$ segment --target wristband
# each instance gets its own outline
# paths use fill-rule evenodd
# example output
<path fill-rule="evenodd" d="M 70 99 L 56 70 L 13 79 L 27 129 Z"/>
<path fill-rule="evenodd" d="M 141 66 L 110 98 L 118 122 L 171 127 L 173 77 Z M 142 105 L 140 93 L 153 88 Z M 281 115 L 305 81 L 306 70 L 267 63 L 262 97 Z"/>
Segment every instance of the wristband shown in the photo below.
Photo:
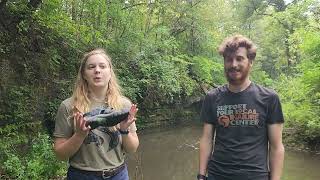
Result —
<path fill-rule="evenodd" d="M 198 174 L 197 177 L 198 180 L 203 179 L 201 180 L 206 180 L 206 176 L 201 174 Z"/>
<path fill-rule="evenodd" d="M 129 134 L 129 130 L 128 129 L 123 131 L 124 130 L 119 129 L 120 134 L 125 135 Z"/>

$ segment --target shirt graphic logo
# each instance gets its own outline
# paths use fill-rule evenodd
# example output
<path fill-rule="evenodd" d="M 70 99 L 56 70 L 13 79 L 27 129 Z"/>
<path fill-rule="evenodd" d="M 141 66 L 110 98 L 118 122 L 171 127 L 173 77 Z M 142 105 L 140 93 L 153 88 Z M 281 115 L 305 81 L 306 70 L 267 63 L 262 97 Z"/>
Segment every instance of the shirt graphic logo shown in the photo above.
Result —
<path fill-rule="evenodd" d="M 218 123 L 223 126 L 226 127 L 228 127 L 230 122 L 230 120 L 228 116 L 222 115 L 224 116 L 220 116 L 218 119 Z"/>
<path fill-rule="evenodd" d="M 99 126 L 97 129 L 96 127 L 96 129 L 109 135 L 110 138 L 108 147 L 108 151 L 109 151 L 117 147 L 120 142 L 120 137 L 119 139 L 120 134 L 119 131 L 111 131 L 106 127 Z M 104 139 L 98 135 L 96 134 L 92 131 L 91 130 L 86 138 L 85 137 L 84 144 L 89 144 L 93 143 L 98 147 L 103 146 L 104 142 Z"/>
<path fill-rule="evenodd" d="M 230 126 L 236 127 L 237 126 L 244 127 L 248 127 L 259 126 L 259 113 L 257 113 L 256 109 L 247 109 L 247 104 L 235 104 L 233 105 L 225 105 L 219 106 L 217 107 L 217 111 L 218 123 L 222 126 L 226 128 Z"/>

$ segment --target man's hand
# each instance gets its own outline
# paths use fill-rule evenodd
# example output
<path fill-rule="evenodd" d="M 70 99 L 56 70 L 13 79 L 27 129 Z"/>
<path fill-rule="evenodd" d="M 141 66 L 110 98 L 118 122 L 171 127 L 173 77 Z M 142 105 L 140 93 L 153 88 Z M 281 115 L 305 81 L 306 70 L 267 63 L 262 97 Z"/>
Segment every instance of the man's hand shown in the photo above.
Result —
<path fill-rule="evenodd" d="M 197 176 L 197 179 L 200 180 L 207 180 L 207 177 L 204 175 L 199 173 Z"/>

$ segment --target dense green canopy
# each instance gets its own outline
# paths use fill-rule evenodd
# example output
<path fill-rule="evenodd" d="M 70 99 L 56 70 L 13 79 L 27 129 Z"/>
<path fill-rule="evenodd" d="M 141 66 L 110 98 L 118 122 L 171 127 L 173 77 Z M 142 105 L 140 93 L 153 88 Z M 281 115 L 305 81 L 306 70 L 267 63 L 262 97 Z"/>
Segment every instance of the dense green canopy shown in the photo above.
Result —
<path fill-rule="evenodd" d="M 182 110 L 191 100 L 204 96 L 206 90 L 224 83 L 223 60 L 217 52 L 217 47 L 225 37 L 238 33 L 248 36 L 258 45 L 258 52 L 251 78 L 255 82 L 275 89 L 280 95 L 286 119 L 285 127 L 293 131 L 294 142 L 306 142 L 314 145 L 320 142 L 320 0 L 293 0 L 290 4 L 283 0 L 42 0 L 0 0 L 0 137 L 0 155 L 1 165 L 0 172 L 4 171 L 10 178 L 33 179 L 40 179 L 57 176 L 61 169 L 51 150 L 51 140 L 43 129 L 41 123 L 50 127 L 60 102 L 71 94 L 81 55 L 90 49 L 100 47 L 106 49 L 111 56 L 125 95 L 139 104 L 140 112 L 150 113 L 154 109 L 159 107 L 170 108 L 178 104 Z M 153 119 L 143 118 L 138 125 L 142 126 Z"/>

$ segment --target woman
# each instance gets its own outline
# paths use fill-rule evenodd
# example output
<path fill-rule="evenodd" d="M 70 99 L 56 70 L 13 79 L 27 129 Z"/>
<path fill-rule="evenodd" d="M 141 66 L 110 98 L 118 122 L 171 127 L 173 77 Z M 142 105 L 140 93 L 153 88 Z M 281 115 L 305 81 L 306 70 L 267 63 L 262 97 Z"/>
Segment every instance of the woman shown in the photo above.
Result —
<path fill-rule="evenodd" d="M 72 97 L 65 100 L 61 103 L 56 116 L 56 122 L 54 134 L 55 139 L 54 146 L 54 150 L 58 158 L 62 160 L 69 160 L 70 167 L 68 168 L 67 179 L 75 179 L 79 180 L 84 179 L 93 180 L 97 179 L 122 180 L 129 180 L 128 173 L 125 161 L 125 154 L 137 151 L 139 143 L 138 137 L 136 133 L 135 116 L 138 108 L 125 97 L 121 95 L 120 88 L 114 73 L 110 58 L 103 49 L 97 49 L 85 54 L 84 54 L 78 74 Z M 117 125 L 113 127 L 104 127 L 100 126 L 91 130 L 90 126 L 86 126 L 85 119 L 82 114 L 97 108 L 106 108 L 110 107 L 117 110 L 125 108 L 131 107 L 128 118 Z"/>

